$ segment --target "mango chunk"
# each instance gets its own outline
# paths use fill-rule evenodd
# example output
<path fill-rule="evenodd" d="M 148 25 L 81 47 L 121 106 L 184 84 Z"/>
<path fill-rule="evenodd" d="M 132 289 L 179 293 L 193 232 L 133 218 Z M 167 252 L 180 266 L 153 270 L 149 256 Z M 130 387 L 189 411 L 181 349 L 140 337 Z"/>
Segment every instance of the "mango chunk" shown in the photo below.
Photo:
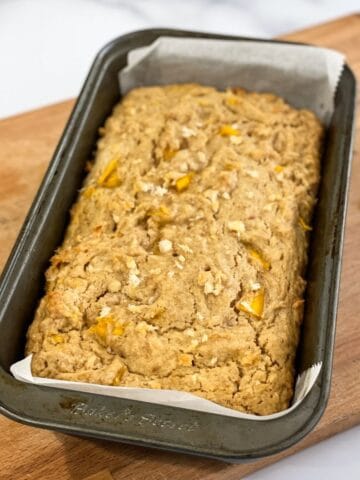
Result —
<path fill-rule="evenodd" d="M 264 307 L 264 291 L 265 290 L 261 289 L 253 296 L 248 299 L 244 299 L 239 301 L 236 305 L 237 311 L 242 311 L 246 313 L 254 316 L 261 319 L 263 313 Z"/>
<path fill-rule="evenodd" d="M 55 335 L 51 335 L 50 339 L 53 344 L 58 345 L 56 344 L 61 344 L 65 342 L 64 336 L 60 334 L 53 334 Z"/>
<path fill-rule="evenodd" d="M 176 180 L 175 185 L 178 192 L 181 192 L 187 189 L 189 186 L 191 182 L 193 175 L 194 174 L 190 173 Z"/>
<path fill-rule="evenodd" d="M 152 217 L 156 218 L 159 221 L 165 222 L 170 220 L 171 218 L 171 213 L 169 209 L 164 205 L 160 205 L 159 208 L 153 209 L 149 211 L 149 215 Z"/>
<path fill-rule="evenodd" d="M 174 150 L 168 147 L 166 147 L 163 152 L 163 157 L 165 161 L 169 161 L 170 160 L 176 155 L 177 151 L 178 150 Z"/>
<path fill-rule="evenodd" d="M 106 316 L 104 317 L 97 317 L 95 324 L 91 326 L 88 330 L 90 333 L 94 334 L 99 338 L 104 341 L 106 340 L 108 334 L 112 335 L 121 336 L 124 332 L 124 326 L 120 324 L 111 316 Z"/>
<path fill-rule="evenodd" d="M 220 127 L 220 132 L 219 132 L 221 136 L 239 136 L 240 134 L 240 132 L 229 124 L 225 124 Z"/>
<path fill-rule="evenodd" d="M 114 385 L 112 386 L 119 386 L 121 383 L 121 381 L 125 372 L 125 369 L 120 369 L 115 376 L 112 384 Z"/>
<path fill-rule="evenodd" d="M 239 104 L 239 100 L 238 97 L 234 96 L 230 96 L 226 98 L 226 103 L 231 106 L 233 106 Z"/>
<path fill-rule="evenodd" d="M 179 355 L 179 364 L 183 366 L 192 366 L 193 355 L 184 353 Z"/>
<path fill-rule="evenodd" d="M 262 265 L 265 270 L 269 270 L 270 268 L 270 263 L 264 259 L 264 258 L 261 253 L 254 249 L 249 248 L 248 250 L 250 257 L 258 262 Z"/>
<path fill-rule="evenodd" d="M 83 196 L 87 198 L 89 198 L 93 195 L 96 190 L 97 189 L 93 186 L 90 186 L 86 188 L 83 192 Z"/>
<path fill-rule="evenodd" d="M 117 163 L 118 165 L 117 159 L 112 159 L 107 165 L 97 181 L 98 185 L 107 188 L 114 188 L 120 185 L 121 181 L 120 178 L 117 173 Z"/>

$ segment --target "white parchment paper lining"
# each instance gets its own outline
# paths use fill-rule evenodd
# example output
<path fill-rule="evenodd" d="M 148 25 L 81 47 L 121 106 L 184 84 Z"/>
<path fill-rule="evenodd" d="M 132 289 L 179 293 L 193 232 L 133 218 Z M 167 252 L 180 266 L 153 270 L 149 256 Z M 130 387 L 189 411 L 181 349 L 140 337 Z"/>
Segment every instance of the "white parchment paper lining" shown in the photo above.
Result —
<path fill-rule="evenodd" d="M 312 109 L 326 126 L 329 122 L 333 112 L 335 91 L 344 63 L 344 56 L 333 50 L 315 47 L 272 43 L 185 38 L 161 37 L 149 46 L 133 50 L 128 54 L 128 64 L 119 74 L 120 91 L 123 95 L 135 87 L 176 83 L 195 82 L 216 87 L 223 90 L 229 87 L 236 86 L 262 92 L 271 92 L 281 96 L 294 107 Z M 40 385 L 80 391 L 148 402 L 241 418 L 263 421 L 280 417 L 287 414 L 299 405 L 314 385 L 321 369 L 321 363 L 317 363 L 297 377 L 294 397 L 291 407 L 279 413 L 260 417 L 224 407 L 186 392 L 125 387 L 115 387 L 34 377 L 31 373 L 31 355 L 11 366 L 11 373 L 19 380 Z"/>
<path fill-rule="evenodd" d="M 228 408 L 222 406 L 189 393 L 173 390 L 161 390 L 140 388 L 107 386 L 87 383 L 57 380 L 32 376 L 31 369 L 31 355 L 12 365 L 10 369 L 15 378 L 22 381 L 39 385 L 92 393 L 147 402 L 218 414 L 234 417 L 243 418 L 261 421 L 268 420 L 280 417 L 295 409 L 305 397 L 315 383 L 321 368 L 321 363 L 317 363 L 300 375 L 297 380 L 296 385 L 294 399 L 291 407 L 276 414 L 264 416 L 259 416 L 244 413 Z"/>
<path fill-rule="evenodd" d="M 335 90 L 344 65 L 344 56 L 335 50 L 310 46 L 281 43 L 270 43 L 255 41 L 236 41 L 186 38 L 161 37 L 151 45 L 131 51 L 128 56 L 128 65 L 120 72 L 119 77 L 121 93 L 124 94 L 135 87 L 176 83 L 196 82 L 223 90 L 229 87 L 238 86 L 254 91 L 275 93 L 297 108 L 306 108 L 315 112 L 323 123 L 328 124 L 333 111 Z"/>

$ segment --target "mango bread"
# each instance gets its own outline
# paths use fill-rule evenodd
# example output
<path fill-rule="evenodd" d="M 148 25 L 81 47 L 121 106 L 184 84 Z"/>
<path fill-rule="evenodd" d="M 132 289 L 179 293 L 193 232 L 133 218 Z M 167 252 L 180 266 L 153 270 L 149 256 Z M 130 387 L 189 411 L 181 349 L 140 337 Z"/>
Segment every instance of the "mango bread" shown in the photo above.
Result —
<path fill-rule="evenodd" d="M 213 88 L 192 84 L 134 89 L 118 104 L 100 132 L 95 158 L 88 165 L 89 172 L 71 213 L 71 219 L 63 243 L 54 255 L 46 275 L 46 290 L 28 332 L 26 354 L 33 354 L 32 371 L 36 376 L 101 384 L 187 391 L 231 408 L 261 415 L 274 413 L 287 408 L 293 395 L 295 357 L 302 317 L 309 230 L 319 180 L 322 127 L 313 112 L 293 109 L 276 95 L 252 93 L 237 88 L 222 92 Z"/>

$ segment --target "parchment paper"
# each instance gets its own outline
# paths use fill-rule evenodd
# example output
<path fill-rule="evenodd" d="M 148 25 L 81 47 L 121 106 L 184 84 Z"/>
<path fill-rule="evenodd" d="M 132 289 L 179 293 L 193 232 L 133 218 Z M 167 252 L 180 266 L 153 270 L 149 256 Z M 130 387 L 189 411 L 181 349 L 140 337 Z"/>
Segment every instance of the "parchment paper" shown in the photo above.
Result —
<path fill-rule="evenodd" d="M 296 108 L 307 108 L 315 112 L 324 124 L 328 124 L 333 111 L 334 93 L 344 65 L 344 56 L 333 50 L 309 46 L 280 43 L 273 43 L 201 39 L 185 38 L 161 37 L 151 45 L 131 51 L 128 56 L 128 65 L 119 74 L 120 87 L 123 94 L 136 87 L 177 83 L 195 82 L 216 87 L 223 90 L 232 86 L 240 86 L 250 90 L 262 92 L 271 92 L 281 96 Z"/>
<path fill-rule="evenodd" d="M 223 407 L 215 403 L 196 396 L 189 393 L 172 390 L 162 390 L 139 388 L 106 386 L 95 384 L 57 380 L 37 377 L 33 377 L 31 371 L 31 355 L 12 365 L 10 369 L 15 378 L 22 381 L 39 385 L 80 391 L 104 395 L 172 406 L 240 418 L 250 419 L 260 421 L 268 420 L 280 417 L 295 409 L 311 389 L 317 378 L 321 368 L 321 363 L 316 364 L 299 376 L 296 383 L 294 399 L 291 407 L 283 411 L 276 414 L 264 416 L 258 416 L 250 414 L 246 414 L 232 409 Z"/>
<path fill-rule="evenodd" d="M 127 66 L 119 74 L 119 88 L 123 95 L 134 87 L 175 83 L 195 82 L 223 89 L 234 86 L 262 92 L 271 92 L 281 96 L 292 105 L 298 108 L 306 108 L 314 111 L 326 126 L 330 121 L 334 106 L 334 96 L 344 63 L 344 56 L 335 51 L 316 47 L 281 44 L 271 44 L 255 41 L 250 42 L 185 38 L 162 37 L 149 46 L 134 50 L 129 53 Z M 292 406 L 288 409 L 276 414 L 265 416 L 259 416 L 242 413 L 222 406 L 185 392 L 124 387 L 112 387 L 86 383 L 63 381 L 33 377 L 31 373 L 31 356 L 11 365 L 11 372 L 18 380 L 43 385 L 155 403 L 235 417 L 263 421 L 273 419 L 285 415 L 297 407 L 309 392 L 317 380 L 321 367 L 321 363 L 316 364 L 298 376 Z"/>

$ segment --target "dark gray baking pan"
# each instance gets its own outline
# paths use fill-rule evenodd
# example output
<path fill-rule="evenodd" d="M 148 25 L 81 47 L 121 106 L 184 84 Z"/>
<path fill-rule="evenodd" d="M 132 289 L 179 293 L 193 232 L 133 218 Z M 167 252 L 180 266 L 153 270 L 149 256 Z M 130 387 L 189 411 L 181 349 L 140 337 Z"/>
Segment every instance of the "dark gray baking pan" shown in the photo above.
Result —
<path fill-rule="evenodd" d="M 322 361 L 323 365 L 320 375 L 314 387 L 301 405 L 284 417 L 264 422 L 258 422 L 148 403 L 24 384 L 14 379 L 9 373 L 9 366 L 24 355 L 25 334 L 43 290 L 44 273 L 54 249 L 61 243 L 69 211 L 83 180 L 85 163 L 92 153 L 97 137 L 97 131 L 119 98 L 117 73 L 125 65 L 128 51 L 137 47 L 148 45 L 161 35 L 227 39 L 238 39 L 234 37 L 161 29 L 153 29 L 133 33 L 120 37 L 103 48 L 96 58 L 41 186 L 3 273 L 0 284 L 0 411 L 10 418 L 32 425 L 66 432 L 206 456 L 233 462 L 243 462 L 274 454 L 291 446 L 312 430 L 324 412 L 329 393 L 331 375 L 345 217 L 348 190 L 354 119 L 355 79 L 350 69 L 345 66 L 337 90 L 335 112 L 327 133 L 318 206 L 316 210 L 307 278 L 306 309 L 298 358 L 298 372 L 317 362 Z"/>

